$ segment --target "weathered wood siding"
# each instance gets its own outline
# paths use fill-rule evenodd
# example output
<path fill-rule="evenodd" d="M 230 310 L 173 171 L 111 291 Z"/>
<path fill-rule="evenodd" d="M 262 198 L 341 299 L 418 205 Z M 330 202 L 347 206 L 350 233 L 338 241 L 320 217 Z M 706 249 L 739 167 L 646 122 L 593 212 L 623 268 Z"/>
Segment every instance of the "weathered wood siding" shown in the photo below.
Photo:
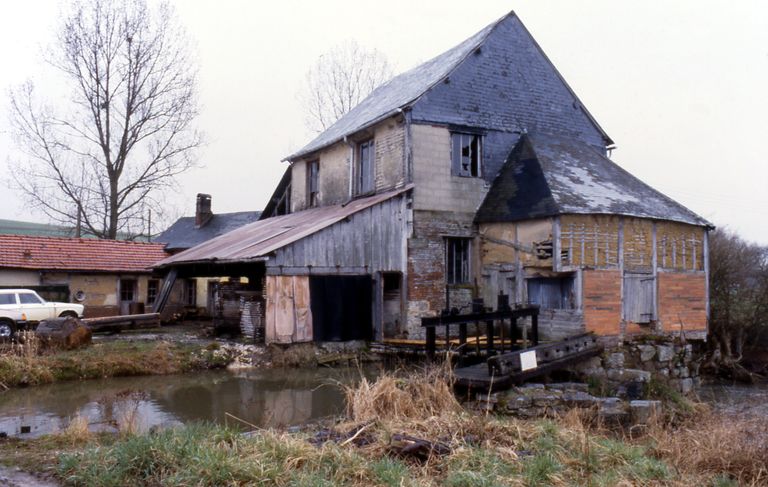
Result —
<path fill-rule="evenodd" d="M 313 325 L 310 305 L 309 278 L 305 276 L 266 276 L 266 315 L 265 338 L 267 343 L 288 343 L 307 342 L 312 340 Z"/>
<path fill-rule="evenodd" d="M 406 196 L 398 196 L 352 215 L 348 220 L 342 221 L 280 249 L 266 262 L 267 274 L 305 275 L 310 274 L 372 274 L 377 271 L 396 271 L 405 272 L 405 258 L 407 221 Z"/>

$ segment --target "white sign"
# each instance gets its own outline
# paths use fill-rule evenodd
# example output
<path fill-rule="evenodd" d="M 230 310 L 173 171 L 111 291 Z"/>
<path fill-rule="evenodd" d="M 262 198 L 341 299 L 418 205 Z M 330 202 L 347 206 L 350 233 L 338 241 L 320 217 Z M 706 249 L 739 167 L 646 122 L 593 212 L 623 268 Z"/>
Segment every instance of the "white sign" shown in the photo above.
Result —
<path fill-rule="evenodd" d="M 521 353 L 520 356 L 521 370 L 524 371 L 533 369 L 537 368 L 536 351 L 527 351 Z"/>

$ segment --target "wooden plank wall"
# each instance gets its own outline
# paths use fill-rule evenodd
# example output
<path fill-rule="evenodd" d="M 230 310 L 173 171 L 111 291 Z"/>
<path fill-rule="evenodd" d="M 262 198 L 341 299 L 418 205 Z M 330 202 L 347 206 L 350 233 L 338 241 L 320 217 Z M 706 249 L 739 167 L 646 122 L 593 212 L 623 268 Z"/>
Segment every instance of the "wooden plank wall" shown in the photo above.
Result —
<path fill-rule="evenodd" d="M 406 199 L 401 195 L 354 214 L 348 220 L 337 223 L 305 238 L 279 249 L 274 257 L 267 261 L 267 274 L 303 275 L 312 274 L 371 274 L 377 271 L 406 271 L 405 246 L 407 220 Z"/>
<path fill-rule="evenodd" d="M 266 316 L 265 337 L 266 343 L 295 343 L 312 341 L 313 325 L 310 305 L 309 276 L 266 276 Z"/>

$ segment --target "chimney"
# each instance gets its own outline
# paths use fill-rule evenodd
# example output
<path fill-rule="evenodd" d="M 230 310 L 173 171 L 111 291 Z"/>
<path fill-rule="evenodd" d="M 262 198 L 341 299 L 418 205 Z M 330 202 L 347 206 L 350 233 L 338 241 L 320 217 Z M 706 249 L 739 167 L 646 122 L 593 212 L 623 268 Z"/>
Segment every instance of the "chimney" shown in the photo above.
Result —
<path fill-rule="evenodd" d="M 196 228 L 200 228 L 206 225 L 213 215 L 211 208 L 211 195 L 199 193 L 197 196 L 195 222 Z"/>

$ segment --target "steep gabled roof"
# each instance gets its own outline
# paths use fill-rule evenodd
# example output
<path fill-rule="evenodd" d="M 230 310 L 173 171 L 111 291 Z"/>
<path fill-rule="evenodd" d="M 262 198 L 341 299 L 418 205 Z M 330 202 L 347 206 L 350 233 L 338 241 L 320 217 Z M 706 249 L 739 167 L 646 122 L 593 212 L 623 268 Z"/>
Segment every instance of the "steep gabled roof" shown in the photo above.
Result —
<path fill-rule="evenodd" d="M 268 218 L 238 228 L 228 233 L 172 256 L 156 264 L 155 269 L 174 265 L 207 262 L 229 263 L 236 262 L 240 263 L 264 260 L 270 253 L 313 234 L 341 221 L 358 212 L 401 194 L 411 189 L 414 185 L 407 185 L 402 188 L 364 198 L 360 198 L 344 204 L 313 208 L 290 214 Z"/>
<path fill-rule="evenodd" d="M 82 272 L 149 272 L 151 266 L 167 256 L 162 244 L 109 240 L 54 237 L 43 237 L 16 235 L 0 235 L 0 268 L 73 271 Z"/>
<path fill-rule="evenodd" d="M 428 90 L 447 76 L 475 49 L 480 46 L 490 32 L 502 18 L 486 27 L 474 35 L 453 48 L 422 64 L 393 78 L 378 88 L 326 130 L 299 151 L 287 157 L 286 160 L 293 160 L 341 140 L 345 137 L 374 124 L 393 115 L 417 99 Z"/>
<path fill-rule="evenodd" d="M 156 242 L 166 244 L 166 251 L 175 251 L 187 249 L 233 230 L 244 225 L 258 220 L 261 213 L 257 211 L 248 211 L 246 212 L 239 212 L 215 214 L 201 227 L 197 228 L 194 216 L 180 218 L 160 235 L 153 240 Z"/>
<path fill-rule="evenodd" d="M 589 145 L 580 141 L 553 134 L 526 134 L 512 151 L 477 213 L 475 222 L 506 222 L 566 214 L 615 214 L 681 222 L 694 225 L 711 226 L 706 220 L 636 178 Z"/>
<path fill-rule="evenodd" d="M 446 81 L 463 66 L 472 52 L 480 52 L 488 41 L 497 31 L 502 44 L 507 40 L 513 41 L 497 55 L 495 69 L 499 71 L 510 70 L 516 74 L 514 79 L 505 74 L 505 79 L 498 85 L 494 79 L 486 79 L 494 93 L 487 93 L 488 99 L 509 105 L 509 109 L 521 111 L 521 115 L 537 114 L 544 110 L 552 111 L 552 103 L 558 104 L 557 111 L 576 109 L 585 116 L 588 124 L 601 135 L 602 141 L 610 145 L 612 141 L 582 104 L 560 74 L 513 12 L 510 12 L 455 47 L 436 57 L 392 79 L 378 88 L 330 127 L 296 153 L 285 158 L 292 161 L 332 144 L 413 106 L 428 93 Z M 558 93 L 564 90 L 569 101 L 563 105 L 563 97 L 549 97 L 540 90 L 552 89 L 557 84 Z M 515 121 L 508 120 L 503 130 L 526 130 L 531 120 L 521 126 Z M 520 73 L 533 68 L 530 79 Z M 506 83 L 518 83 L 511 90 Z M 542 84 L 541 76 L 546 77 L 547 84 Z M 500 113 L 502 119 L 514 118 Z M 514 36 L 511 40 L 504 36 Z M 504 29 L 498 29 L 504 23 Z M 471 90 L 474 86 L 465 86 Z M 456 107 L 447 108 L 455 111 Z M 506 90 L 506 93 L 495 93 Z"/>

